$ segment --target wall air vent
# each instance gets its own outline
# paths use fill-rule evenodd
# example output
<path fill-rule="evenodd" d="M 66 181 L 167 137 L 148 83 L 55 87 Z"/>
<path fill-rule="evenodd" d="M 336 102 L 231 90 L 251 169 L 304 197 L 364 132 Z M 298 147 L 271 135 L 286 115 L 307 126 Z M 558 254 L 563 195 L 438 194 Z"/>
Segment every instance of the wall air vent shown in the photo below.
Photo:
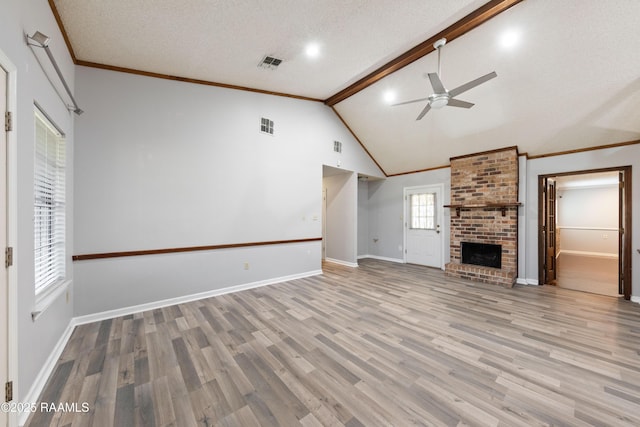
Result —
<path fill-rule="evenodd" d="M 280 59 L 267 55 L 261 61 L 258 65 L 260 67 L 267 69 L 275 70 L 282 62 L 282 59 Z"/>
<path fill-rule="evenodd" d="M 342 142 L 338 141 L 334 141 L 334 149 L 333 147 L 334 152 L 341 153 L 342 153 Z"/>
<path fill-rule="evenodd" d="M 261 118 L 261 122 L 260 129 L 261 132 L 266 133 L 272 135 L 274 134 L 274 123 L 273 121 L 266 118 Z"/>

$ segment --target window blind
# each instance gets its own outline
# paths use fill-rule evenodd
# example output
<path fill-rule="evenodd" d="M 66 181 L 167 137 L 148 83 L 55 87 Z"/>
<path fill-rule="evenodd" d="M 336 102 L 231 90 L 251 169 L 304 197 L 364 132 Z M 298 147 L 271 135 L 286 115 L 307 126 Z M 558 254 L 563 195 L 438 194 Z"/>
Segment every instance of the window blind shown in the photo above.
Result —
<path fill-rule="evenodd" d="M 35 262 L 35 291 L 37 295 L 51 285 L 65 278 L 66 274 L 65 249 L 65 161 L 66 157 L 64 138 L 42 113 L 36 109 L 35 118 L 35 155 L 34 178 L 34 210 Z"/>

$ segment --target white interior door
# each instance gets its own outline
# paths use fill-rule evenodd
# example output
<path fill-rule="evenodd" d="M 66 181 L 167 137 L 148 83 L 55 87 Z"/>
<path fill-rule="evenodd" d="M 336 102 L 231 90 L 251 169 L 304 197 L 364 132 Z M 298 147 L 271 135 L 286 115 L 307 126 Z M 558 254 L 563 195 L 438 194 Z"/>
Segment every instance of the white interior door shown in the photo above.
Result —
<path fill-rule="evenodd" d="M 429 186 L 405 188 L 405 262 L 432 267 L 442 268 L 442 235 L 441 231 L 442 209 L 442 199 L 443 187 L 439 186 Z"/>
<path fill-rule="evenodd" d="M 7 133 L 5 130 L 4 121 L 7 108 L 7 72 L 0 66 L 0 117 L 2 117 L 3 125 L 0 129 L 0 174 L 2 178 L 0 181 L 0 240 L 3 251 L 7 246 Z M 0 385 L 4 385 L 8 380 L 8 290 L 7 268 L 5 267 L 0 275 Z M 0 411 L 0 425 L 8 425 L 8 416 L 6 411 Z"/>

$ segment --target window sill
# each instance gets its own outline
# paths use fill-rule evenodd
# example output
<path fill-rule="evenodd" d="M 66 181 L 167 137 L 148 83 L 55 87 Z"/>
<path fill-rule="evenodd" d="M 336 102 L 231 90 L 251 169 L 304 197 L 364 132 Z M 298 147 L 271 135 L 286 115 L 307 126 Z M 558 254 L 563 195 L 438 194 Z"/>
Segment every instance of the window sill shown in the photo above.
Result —
<path fill-rule="evenodd" d="M 48 289 L 47 289 L 39 294 L 37 294 L 35 298 L 36 300 L 34 309 L 31 313 L 32 321 L 35 322 L 58 297 L 67 291 L 71 282 L 70 280 L 65 280 L 50 286 Z"/>

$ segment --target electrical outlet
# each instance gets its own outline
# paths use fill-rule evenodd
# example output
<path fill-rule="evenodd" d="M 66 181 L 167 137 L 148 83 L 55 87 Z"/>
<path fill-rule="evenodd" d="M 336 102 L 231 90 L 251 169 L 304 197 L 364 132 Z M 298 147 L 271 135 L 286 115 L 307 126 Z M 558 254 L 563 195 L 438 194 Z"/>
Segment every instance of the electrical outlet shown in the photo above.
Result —
<path fill-rule="evenodd" d="M 244 263 L 244 268 L 245 270 L 249 270 L 249 263 L 247 262 Z"/>
<path fill-rule="evenodd" d="M 604 239 L 608 239 L 608 234 L 603 234 L 602 237 Z"/>

